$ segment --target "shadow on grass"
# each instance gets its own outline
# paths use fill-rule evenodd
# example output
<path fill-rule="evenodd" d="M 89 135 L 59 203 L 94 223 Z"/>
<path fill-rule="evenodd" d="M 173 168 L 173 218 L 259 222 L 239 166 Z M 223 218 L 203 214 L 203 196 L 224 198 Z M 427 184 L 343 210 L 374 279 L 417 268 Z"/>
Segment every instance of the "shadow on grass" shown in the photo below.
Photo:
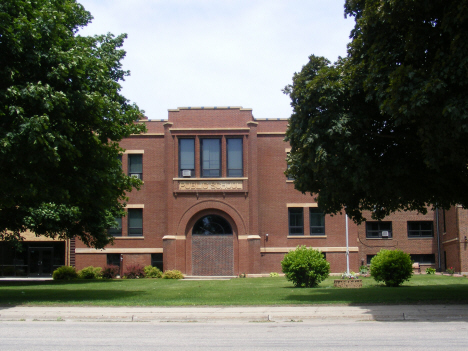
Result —
<path fill-rule="evenodd" d="M 4 309 L 9 307 L 25 305 L 39 305 L 43 304 L 50 305 L 51 302 L 58 304 L 92 304 L 95 302 L 106 302 L 111 305 L 113 301 L 121 302 L 129 299 L 133 299 L 144 294 L 143 291 L 126 289 L 124 285 L 124 281 L 106 280 L 74 280 L 72 281 L 44 281 L 40 282 L 14 281 L 4 281 L 0 283 L 0 309 Z M 20 289 L 24 286 L 24 290 Z"/>
<path fill-rule="evenodd" d="M 284 304 L 334 304 L 338 303 L 350 305 L 385 304 L 468 304 L 468 285 L 450 284 L 440 286 L 411 286 L 387 287 L 383 285 L 379 285 L 357 289 L 345 289 L 329 287 L 319 288 L 307 288 L 305 289 L 297 288 L 297 292 L 288 295 L 283 298 Z"/>

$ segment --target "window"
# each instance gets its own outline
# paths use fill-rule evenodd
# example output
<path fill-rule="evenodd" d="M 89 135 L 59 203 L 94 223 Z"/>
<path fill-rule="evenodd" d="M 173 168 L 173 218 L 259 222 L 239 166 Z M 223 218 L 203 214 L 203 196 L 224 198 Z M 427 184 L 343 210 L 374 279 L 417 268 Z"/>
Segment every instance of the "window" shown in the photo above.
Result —
<path fill-rule="evenodd" d="M 121 236 L 122 234 L 122 219 L 121 217 L 117 217 L 116 219 L 115 217 L 116 225 L 108 229 L 109 234 L 115 236 Z"/>
<path fill-rule="evenodd" d="M 139 179 L 143 179 L 142 175 L 143 173 L 142 163 L 142 159 L 143 155 L 141 154 L 129 154 L 128 157 L 128 175 Z"/>
<path fill-rule="evenodd" d="M 294 180 L 294 178 L 292 176 L 288 175 L 287 176 L 287 180 Z M 290 154 L 291 153 L 287 152 L 287 156 L 286 161 L 289 161 L 288 160 Z M 287 170 L 290 170 L 288 169 L 292 166 L 287 162 Z"/>
<path fill-rule="evenodd" d="M 107 265 L 112 265 L 120 267 L 120 254 L 107 254 Z"/>
<path fill-rule="evenodd" d="M 374 254 L 370 255 L 367 255 L 367 265 L 370 265 L 371 263 L 371 259 L 376 255 Z"/>
<path fill-rule="evenodd" d="M 382 222 L 378 221 L 380 222 L 366 222 L 366 238 L 392 238 L 392 222 Z"/>
<path fill-rule="evenodd" d="M 243 144 L 241 138 L 227 138 L 227 177 L 243 177 Z"/>
<path fill-rule="evenodd" d="M 221 177 L 221 139 L 201 139 L 201 177 Z"/>
<path fill-rule="evenodd" d="M 128 236 L 142 236 L 143 234 L 143 226 L 142 209 L 128 209 Z"/>
<path fill-rule="evenodd" d="M 412 222 L 408 221 L 407 224 L 408 233 L 408 237 L 433 237 L 433 222 L 431 221 L 424 221 Z"/>
<path fill-rule="evenodd" d="M 435 264 L 435 254 L 410 254 L 411 259 L 416 263 L 423 264 Z"/>
<path fill-rule="evenodd" d="M 309 209 L 310 219 L 310 235 L 325 235 L 325 218 L 323 212 L 322 212 L 317 208 L 311 208 Z"/>
<path fill-rule="evenodd" d="M 303 226 L 303 208 L 288 208 L 289 218 L 289 235 L 304 235 Z"/>
<path fill-rule="evenodd" d="M 153 253 L 155 254 L 151 254 L 151 264 L 153 267 L 157 267 L 161 272 L 165 271 L 163 269 L 163 253 Z"/>
<path fill-rule="evenodd" d="M 179 177 L 195 177 L 195 139 L 179 139 Z"/>
<path fill-rule="evenodd" d="M 228 221 L 224 218 L 218 215 L 207 215 L 197 220 L 192 230 L 192 235 L 232 235 L 233 232 L 231 226 Z"/>
<path fill-rule="evenodd" d="M 294 180 L 294 178 L 292 176 L 288 175 L 287 178 L 287 180 Z M 289 163 L 288 165 L 287 163 L 287 169 L 291 168 L 290 167 Z"/>

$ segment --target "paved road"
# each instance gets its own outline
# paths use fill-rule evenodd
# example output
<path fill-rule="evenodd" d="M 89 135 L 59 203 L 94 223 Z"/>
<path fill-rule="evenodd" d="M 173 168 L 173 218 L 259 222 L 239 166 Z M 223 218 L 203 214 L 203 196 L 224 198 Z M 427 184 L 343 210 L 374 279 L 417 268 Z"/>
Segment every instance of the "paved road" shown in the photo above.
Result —
<path fill-rule="evenodd" d="M 319 320 L 304 322 L 263 322 L 229 321 L 224 320 L 215 323 L 197 322 L 87 322 L 50 322 L 30 321 L 0 322 L 1 351 L 56 350 L 114 351 L 119 350 L 156 350 L 160 351 L 171 350 L 288 350 L 376 350 L 466 350 L 468 341 L 468 323 L 459 321 L 445 322 L 394 322 L 358 321 L 340 320 L 342 321 Z"/>

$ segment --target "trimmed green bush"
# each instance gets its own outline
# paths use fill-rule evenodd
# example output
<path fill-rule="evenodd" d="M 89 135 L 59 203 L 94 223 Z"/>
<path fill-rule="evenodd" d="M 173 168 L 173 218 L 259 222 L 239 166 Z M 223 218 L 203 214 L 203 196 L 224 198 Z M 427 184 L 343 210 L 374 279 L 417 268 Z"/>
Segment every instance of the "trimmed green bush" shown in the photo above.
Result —
<path fill-rule="evenodd" d="M 156 267 L 154 267 L 150 265 L 144 267 L 144 274 L 146 278 L 161 278 L 162 276 L 162 272 Z"/>
<path fill-rule="evenodd" d="M 409 280 L 413 273 L 412 265 L 413 263 L 410 257 L 410 255 L 400 250 L 388 250 L 382 249 L 377 255 L 372 258 L 370 274 L 377 282 L 384 282 L 386 286 L 393 287 L 398 287 L 405 281 Z"/>
<path fill-rule="evenodd" d="M 271 272 L 270 275 L 270 277 L 279 277 L 279 274 L 276 272 Z"/>
<path fill-rule="evenodd" d="M 79 271 L 78 272 L 78 277 L 81 279 L 98 279 L 102 278 L 102 268 L 100 267 L 88 266 Z"/>
<path fill-rule="evenodd" d="M 115 265 L 107 265 L 102 271 L 102 278 L 108 279 L 112 279 L 117 277 L 120 273 L 120 267 Z"/>
<path fill-rule="evenodd" d="M 75 269 L 75 267 L 71 266 L 63 266 L 58 268 L 53 272 L 52 276 L 54 280 L 70 280 L 77 279 L 78 275 Z"/>
<path fill-rule="evenodd" d="M 184 277 L 182 273 L 178 270 L 169 270 L 165 271 L 162 277 L 164 279 L 183 279 Z"/>
<path fill-rule="evenodd" d="M 430 267 L 426 269 L 426 274 L 431 275 L 435 274 L 436 270 L 436 269 Z"/>
<path fill-rule="evenodd" d="M 329 276 L 330 270 L 330 264 L 325 259 L 321 251 L 310 248 L 304 246 L 299 246 L 293 251 L 286 254 L 281 262 L 282 270 L 288 281 L 292 281 L 295 287 L 316 287 L 321 282 Z"/>

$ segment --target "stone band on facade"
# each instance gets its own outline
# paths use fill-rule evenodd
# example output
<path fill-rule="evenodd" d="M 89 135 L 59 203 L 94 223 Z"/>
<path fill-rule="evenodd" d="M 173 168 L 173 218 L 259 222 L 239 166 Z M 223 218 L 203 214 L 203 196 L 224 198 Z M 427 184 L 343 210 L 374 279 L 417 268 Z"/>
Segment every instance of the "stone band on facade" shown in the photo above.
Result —
<path fill-rule="evenodd" d="M 208 180 L 210 181 L 204 180 L 192 180 L 188 181 L 179 181 L 179 190 L 211 190 L 209 191 L 216 190 L 243 190 L 243 181 L 218 181 Z"/>

